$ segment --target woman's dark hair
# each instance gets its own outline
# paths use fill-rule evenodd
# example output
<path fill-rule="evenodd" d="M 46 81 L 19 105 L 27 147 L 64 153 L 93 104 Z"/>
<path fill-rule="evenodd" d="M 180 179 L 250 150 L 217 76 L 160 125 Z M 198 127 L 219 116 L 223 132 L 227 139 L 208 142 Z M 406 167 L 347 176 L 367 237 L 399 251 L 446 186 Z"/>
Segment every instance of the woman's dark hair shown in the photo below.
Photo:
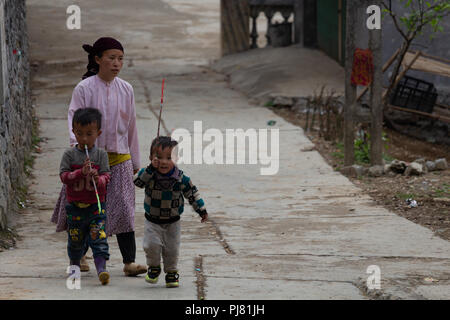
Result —
<path fill-rule="evenodd" d="M 101 123 L 102 115 L 100 111 L 98 109 L 94 108 L 80 108 L 75 111 L 72 121 L 72 127 L 73 127 L 75 123 L 76 123 L 82 126 L 88 125 L 95 122 L 97 123 L 98 130 L 102 129 L 101 128 Z"/>
<path fill-rule="evenodd" d="M 124 51 L 123 47 L 119 41 L 113 38 L 109 37 L 102 37 L 95 42 L 93 46 L 86 44 L 82 46 L 85 51 L 89 54 L 88 59 L 87 72 L 83 75 L 82 79 L 85 79 L 98 73 L 99 71 L 99 66 L 95 60 L 95 56 L 101 58 L 104 51 L 111 49 L 116 49 L 121 50 L 123 53 Z"/>
<path fill-rule="evenodd" d="M 168 136 L 159 136 L 153 140 L 150 149 L 150 156 L 152 156 L 155 150 L 160 147 L 164 150 L 166 148 L 170 148 L 174 147 L 179 144 L 178 143 L 177 141 Z"/>

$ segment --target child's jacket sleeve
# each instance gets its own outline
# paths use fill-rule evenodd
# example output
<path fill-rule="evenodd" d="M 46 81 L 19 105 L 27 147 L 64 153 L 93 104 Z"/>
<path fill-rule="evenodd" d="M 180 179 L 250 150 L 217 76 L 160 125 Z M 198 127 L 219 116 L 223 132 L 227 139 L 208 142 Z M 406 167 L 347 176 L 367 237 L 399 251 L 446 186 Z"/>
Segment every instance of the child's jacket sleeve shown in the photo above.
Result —
<path fill-rule="evenodd" d="M 98 189 L 103 189 L 106 193 L 106 187 L 110 180 L 110 169 L 109 164 L 108 155 L 106 151 L 102 150 L 100 153 L 100 157 L 99 164 L 100 167 L 98 171 L 99 172 L 99 176 L 97 186 Z"/>
<path fill-rule="evenodd" d="M 135 185 L 140 188 L 144 188 L 146 186 L 153 176 L 155 171 L 153 170 L 155 170 L 151 164 L 146 168 L 143 168 L 139 170 L 139 171 L 135 177 L 134 182 Z"/>
<path fill-rule="evenodd" d="M 203 200 L 200 196 L 199 192 L 196 186 L 194 185 L 189 177 L 183 174 L 181 183 L 181 187 L 183 194 L 186 199 L 188 199 L 189 203 L 197 213 L 201 216 L 207 214 L 205 204 Z"/>
<path fill-rule="evenodd" d="M 63 183 L 67 185 L 71 185 L 81 179 L 84 179 L 85 176 L 82 174 L 82 170 L 81 169 L 77 169 L 73 171 L 70 170 L 72 170 L 70 165 L 72 161 L 71 153 L 70 150 L 66 150 L 63 155 L 60 165 L 60 178 L 62 182 Z"/>

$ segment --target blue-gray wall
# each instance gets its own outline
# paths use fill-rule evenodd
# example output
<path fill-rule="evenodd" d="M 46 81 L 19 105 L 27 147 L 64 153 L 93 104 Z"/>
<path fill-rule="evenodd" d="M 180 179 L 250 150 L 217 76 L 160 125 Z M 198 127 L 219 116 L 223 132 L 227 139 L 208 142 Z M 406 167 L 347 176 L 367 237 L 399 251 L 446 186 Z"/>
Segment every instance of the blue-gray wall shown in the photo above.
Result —
<path fill-rule="evenodd" d="M 418 36 L 413 42 L 411 48 L 413 50 L 420 50 L 425 53 L 443 58 L 450 59 L 450 15 L 443 19 L 444 32 L 437 32 L 431 41 L 429 36 L 433 33 L 430 27 L 426 27 L 422 36 Z M 400 46 L 403 39 L 395 27 L 391 17 L 387 13 L 382 21 L 383 45 L 383 61 L 387 61 Z M 443 102 L 450 106 L 450 78 L 417 71 L 410 71 L 406 74 L 420 79 L 434 83 L 440 94 L 439 101 Z M 357 46 L 363 48 L 368 48 L 368 31 L 366 27 L 366 20 L 368 16 L 365 11 L 368 6 L 374 2 L 365 0 L 360 3 L 358 16 L 361 20 L 357 22 L 360 27 L 356 30 L 358 39 Z M 393 10 L 400 16 L 409 11 L 403 7 L 402 3 L 398 0 L 393 0 Z M 387 84 L 387 78 L 389 73 L 392 69 L 392 67 L 386 71 L 384 79 L 385 84 Z"/>

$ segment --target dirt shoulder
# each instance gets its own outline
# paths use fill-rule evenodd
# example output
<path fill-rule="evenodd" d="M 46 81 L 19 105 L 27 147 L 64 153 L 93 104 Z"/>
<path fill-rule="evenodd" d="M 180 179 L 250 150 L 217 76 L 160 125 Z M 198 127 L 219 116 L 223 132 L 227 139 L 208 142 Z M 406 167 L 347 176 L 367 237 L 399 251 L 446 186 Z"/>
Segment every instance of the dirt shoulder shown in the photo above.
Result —
<path fill-rule="evenodd" d="M 289 122 L 305 129 L 306 115 L 294 107 L 275 107 L 270 102 L 274 96 L 285 97 L 306 97 L 316 95 L 322 87 L 333 90 L 339 96 L 343 96 L 344 69 L 320 51 L 292 46 L 284 48 L 268 48 L 252 50 L 224 57 L 215 63 L 212 68 L 228 75 L 230 87 L 246 94 L 255 104 L 264 105 Z M 349 177 L 352 182 L 366 192 L 379 204 L 401 216 L 430 229 L 443 239 L 450 240 L 450 203 L 445 200 L 450 198 L 450 169 L 443 171 L 433 171 L 420 176 L 386 175 L 376 178 L 365 175 L 357 178 Z M 450 146 L 429 143 L 385 128 L 385 158 L 387 162 L 396 159 L 407 162 L 421 158 L 432 161 L 444 157 L 450 164 Z M 343 144 L 327 141 L 320 137 L 319 131 L 307 131 L 308 138 L 314 143 L 317 150 L 328 163 L 338 172 L 343 166 Z M 410 208 L 406 200 L 411 198 L 417 201 L 418 207 Z"/>
<path fill-rule="evenodd" d="M 443 171 L 432 171 L 420 176 L 386 175 L 379 177 L 361 176 L 357 178 L 348 176 L 351 181 L 374 199 L 376 203 L 409 220 L 430 229 L 438 236 L 446 240 L 450 240 L 450 169 Z M 438 145 L 419 140 L 385 128 L 386 137 L 385 152 L 388 158 L 411 162 L 419 158 L 431 161 L 440 158 L 445 158 L 450 162 L 450 146 Z M 343 167 L 343 152 L 339 144 L 327 141 L 320 137 L 318 131 L 308 131 L 307 136 L 315 144 L 315 148 L 327 162 L 331 166 L 338 171 Z M 288 108 L 270 107 L 275 113 L 291 123 L 304 128 L 305 120 L 305 115 Z M 413 199 L 417 201 L 418 207 L 410 207 L 406 199 Z"/>

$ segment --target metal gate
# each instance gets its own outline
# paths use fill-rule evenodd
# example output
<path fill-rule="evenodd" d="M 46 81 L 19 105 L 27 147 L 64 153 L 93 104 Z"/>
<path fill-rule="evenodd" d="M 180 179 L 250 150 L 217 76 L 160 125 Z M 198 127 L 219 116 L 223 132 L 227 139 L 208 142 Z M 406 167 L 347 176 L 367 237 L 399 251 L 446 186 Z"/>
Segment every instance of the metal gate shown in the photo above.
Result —
<path fill-rule="evenodd" d="M 331 57 L 342 65 L 344 65 L 345 59 L 345 16 L 346 0 L 317 0 L 317 39 L 319 48 L 323 50 Z"/>

